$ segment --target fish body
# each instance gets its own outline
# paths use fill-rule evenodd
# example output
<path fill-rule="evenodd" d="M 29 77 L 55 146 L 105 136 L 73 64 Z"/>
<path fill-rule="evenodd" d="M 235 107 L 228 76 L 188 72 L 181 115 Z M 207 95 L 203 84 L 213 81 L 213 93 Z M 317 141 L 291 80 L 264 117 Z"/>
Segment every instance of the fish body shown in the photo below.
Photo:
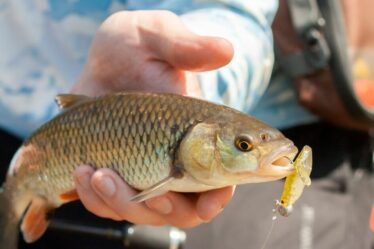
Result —
<path fill-rule="evenodd" d="M 293 204 L 299 199 L 303 191 L 305 186 L 311 186 L 311 181 L 310 176 L 312 169 L 312 149 L 307 145 L 303 147 L 303 148 L 299 154 L 296 158 L 293 164 L 295 168 L 295 172 L 287 176 L 284 186 L 284 189 L 280 201 L 276 203 L 278 213 L 279 213 L 283 216 L 289 216 L 291 213 L 293 208 Z"/>
<path fill-rule="evenodd" d="M 71 200 L 75 189 L 72 175 L 77 165 L 88 164 L 95 168 L 109 168 L 115 171 L 132 187 L 143 191 L 132 200 L 141 201 L 168 191 L 187 192 L 199 192 L 236 184 L 270 181 L 282 178 L 293 172 L 294 168 L 287 164 L 274 163 L 285 157 L 293 159 L 297 152 L 297 148 L 277 130 L 249 116 L 231 108 L 192 98 L 171 94 L 139 93 L 122 93 L 91 98 L 77 95 L 59 95 L 56 100 L 63 109 L 60 114 L 42 126 L 26 140 L 13 159 L 3 189 L 2 198 L 6 204 L 0 214 L 6 209 L 8 221 L 0 220 L 4 227 L 15 226 L 27 208 L 21 227 L 25 240 L 31 242 L 39 238 L 47 227 L 46 213 Z"/>

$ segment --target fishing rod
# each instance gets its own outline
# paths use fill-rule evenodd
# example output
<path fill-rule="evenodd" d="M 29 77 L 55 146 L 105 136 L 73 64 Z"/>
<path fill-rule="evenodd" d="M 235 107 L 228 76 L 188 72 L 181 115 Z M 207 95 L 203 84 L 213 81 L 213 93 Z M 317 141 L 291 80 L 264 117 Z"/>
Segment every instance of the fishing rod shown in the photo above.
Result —
<path fill-rule="evenodd" d="M 121 241 L 126 249 L 182 249 L 186 239 L 186 233 L 180 229 L 170 226 L 159 227 L 147 225 L 138 225 L 130 224 L 124 225 L 122 229 L 106 228 L 97 227 L 79 224 L 75 224 L 61 220 L 53 219 L 50 224 L 49 229 L 62 233 L 72 233 L 81 236 L 91 236 L 108 240 Z"/>

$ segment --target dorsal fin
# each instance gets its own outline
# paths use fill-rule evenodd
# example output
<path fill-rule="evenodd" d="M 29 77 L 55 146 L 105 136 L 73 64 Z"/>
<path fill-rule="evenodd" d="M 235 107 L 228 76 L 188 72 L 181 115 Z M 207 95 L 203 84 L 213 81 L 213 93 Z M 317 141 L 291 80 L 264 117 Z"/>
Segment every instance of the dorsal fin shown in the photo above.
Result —
<path fill-rule="evenodd" d="M 55 100 L 60 109 L 65 109 L 89 99 L 90 97 L 84 95 L 66 94 L 60 94 L 56 96 Z"/>

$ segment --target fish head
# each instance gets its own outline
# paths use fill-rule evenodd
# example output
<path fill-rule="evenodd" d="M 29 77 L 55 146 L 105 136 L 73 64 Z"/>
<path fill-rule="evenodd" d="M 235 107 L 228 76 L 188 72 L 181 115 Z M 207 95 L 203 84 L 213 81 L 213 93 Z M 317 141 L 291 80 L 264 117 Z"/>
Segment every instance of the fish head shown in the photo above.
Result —
<path fill-rule="evenodd" d="M 224 186 L 238 184 L 270 181 L 279 179 L 285 177 L 294 172 L 294 168 L 292 162 L 298 151 L 296 146 L 278 130 L 247 115 L 240 113 L 233 114 L 224 116 L 220 115 L 197 125 L 187 134 L 180 147 L 180 158 L 182 159 L 185 170 L 197 180 L 208 185 L 217 186 Z"/>

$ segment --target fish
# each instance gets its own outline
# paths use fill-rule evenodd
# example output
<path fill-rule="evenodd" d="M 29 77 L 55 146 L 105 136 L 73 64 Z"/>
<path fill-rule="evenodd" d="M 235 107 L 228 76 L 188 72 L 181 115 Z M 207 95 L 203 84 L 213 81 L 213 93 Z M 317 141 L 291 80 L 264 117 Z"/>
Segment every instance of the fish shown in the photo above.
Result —
<path fill-rule="evenodd" d="M 293 164 L 295 172 L 286 177 L 286 179 L 283 192 L 281 196 L 280 201 L 276 201 L 276 211 L 281 215 L 287 217 L 292 213 L 293 209 L 293 205 L 301 196 L 303 192 L 305 186 L 310 186 L 311 184 L 310 173 L 311 175 L 313 161 L 312 150 L 311 146 L 305 145 L 299 154 L 296 158 Z"/>
<path fill-rule="evenodd" d="M 15 249 L 16 237 L 19 222 L 25 242 L 31 243 L 40 238 L 48 227 L 48 214 L 54 209 L 68 202 L 78 200 L 72 175 L 77 166 L 87 164 L 96 169 L 107 168 L 114 170 L 128 184 L 140 192 L 130 200 L 140 202 L 169 191 L 182 192 L 200 192 L 232 185 L 272 181 L 283 178 L 296 170 L 289 163 L 297 153 L 297 147 L 278 130 L 246 114 L 226 106 L 195 98 L 173 94 L 129 92 L 92 97 L 82 95 L 64 94 L 56 96 L 56 101 L 61 108 L 61 112 L 34 132 L 21 146 L 11 161 L 6 180 L 0 192 L 0 244 L 3 249 Z"/>

